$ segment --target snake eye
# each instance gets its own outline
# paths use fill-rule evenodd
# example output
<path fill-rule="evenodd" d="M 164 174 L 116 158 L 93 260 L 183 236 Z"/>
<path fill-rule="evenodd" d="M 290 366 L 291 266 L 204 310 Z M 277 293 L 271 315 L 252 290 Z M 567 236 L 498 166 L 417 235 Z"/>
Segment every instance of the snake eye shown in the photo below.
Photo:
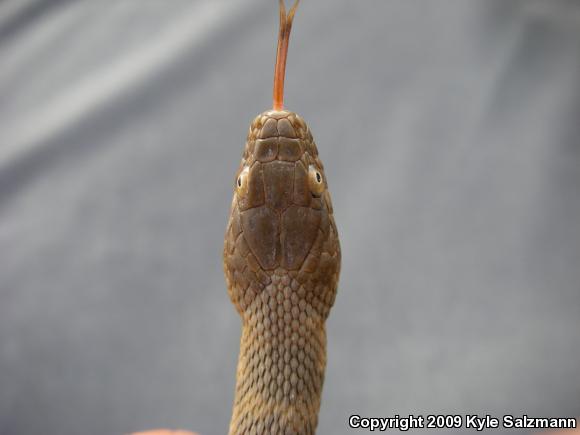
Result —
<path fill-rule="evenodd" d="M 325 186 L 324 185 L 324 180 L 322 175 L 312 164 L 309 168 L 308 178 L 309 184 L 310 189 L 313 195 L 320 196 L 324 190 Z"/>
<path fill-rule="evenodd" d="M 236 180 L 235 185 L 236 192 L 241 196 L 244 197 L 248 190 L 248 180 L 249 168 L 245 167 L 239 174 Z"/>

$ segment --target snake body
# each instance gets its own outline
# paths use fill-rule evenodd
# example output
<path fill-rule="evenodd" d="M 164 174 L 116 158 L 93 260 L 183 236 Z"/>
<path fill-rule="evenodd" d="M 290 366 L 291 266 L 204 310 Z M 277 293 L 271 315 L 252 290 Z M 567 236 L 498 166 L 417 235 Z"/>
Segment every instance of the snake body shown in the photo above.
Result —
<path fill-rule="evenodd" d="M 300 116 L 286 110 L 271 110 L 258 115 L 251 124 L 236 180 L 223 252 L 224 268 L 229 296 L 242 319 L 242 329 L 233 412 L 229 434 L 313 434 L 316 429 L 326 362 L 326 338 L 325 323 L 335 299 L 339 276 L 341 253 L 332 205 L 323 166 L 310 130 Z"/>

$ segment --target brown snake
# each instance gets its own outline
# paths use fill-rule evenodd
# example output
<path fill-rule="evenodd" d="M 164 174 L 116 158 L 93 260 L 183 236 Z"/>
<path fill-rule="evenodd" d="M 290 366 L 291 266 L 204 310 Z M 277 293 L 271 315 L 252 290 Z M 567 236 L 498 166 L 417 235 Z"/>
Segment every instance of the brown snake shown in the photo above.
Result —
<path fill-rule="evenodd" d="M 280 0 L 280 30 L 274 82 L 274 108 L 259 115 L 251 123 L 240 166 L 236 177 L 230 215 L 225 236 L 223 257 L 228 293 L 242 319 L 242 330 L 233 413 L 229 430 L 229 434 L 313 434 L 316 429 L 326 362 L 326 340 L 325 323 L 334 301 L 339 277 L 341 253 L 326 177 L 310 129 L 299 115 L 283 109 L 283 87 L 288 41 L 297 1 L 286 16 L 284 1 Z"/>

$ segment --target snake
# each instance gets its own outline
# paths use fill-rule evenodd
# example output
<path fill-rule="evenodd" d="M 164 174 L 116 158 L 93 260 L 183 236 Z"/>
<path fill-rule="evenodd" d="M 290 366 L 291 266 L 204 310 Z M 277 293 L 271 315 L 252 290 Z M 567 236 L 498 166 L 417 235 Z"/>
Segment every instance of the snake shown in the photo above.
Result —
<path fill-rule="evenodd" d="M 242 326 L 233 409 L 228 434 L 314 434 L 317 426 L 326 364 L 326 321 L 336 298 L 341 262 L 341 250 L 325 171 L 310 129 L 301 116 L 284 108 L 284 80 L 290 30 L 298 2 L 286 13 L 283 0 L 280 0 L 280 26 L 274 76 L 273 108 L 260 114 L 251 122 L 239 167 L 234 178 L 233 195 L 224 241 L 223 260 L 225 278 L 229 297 L 240 317 Z"/>

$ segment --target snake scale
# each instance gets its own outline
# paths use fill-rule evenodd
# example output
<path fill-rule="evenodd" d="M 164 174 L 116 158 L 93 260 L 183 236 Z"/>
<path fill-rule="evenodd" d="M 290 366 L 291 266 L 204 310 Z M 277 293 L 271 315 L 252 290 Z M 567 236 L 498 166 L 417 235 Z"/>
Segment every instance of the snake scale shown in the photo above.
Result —
<path fill-rule="evenodd" d="M 324 168 L 309 128 L 300 116 L 283 108 L 283 87 L 288 40 L 297 1 L 287 15 L 280 0 L 280 30 L 275 72 L 273 109 L 258 115 L 251 124 L 239 168 L 235 178 L 232 204 L 226 231 L 223 255 L 225 275 L 229 296 L 242 319 L 242 329 L 233 412 L 229 434 L 314 434 L 317 426 L 326 361 L 326 338 L 325 323 L 335 299 L 339 276 L 341 257 L 340 245 Z"/>

